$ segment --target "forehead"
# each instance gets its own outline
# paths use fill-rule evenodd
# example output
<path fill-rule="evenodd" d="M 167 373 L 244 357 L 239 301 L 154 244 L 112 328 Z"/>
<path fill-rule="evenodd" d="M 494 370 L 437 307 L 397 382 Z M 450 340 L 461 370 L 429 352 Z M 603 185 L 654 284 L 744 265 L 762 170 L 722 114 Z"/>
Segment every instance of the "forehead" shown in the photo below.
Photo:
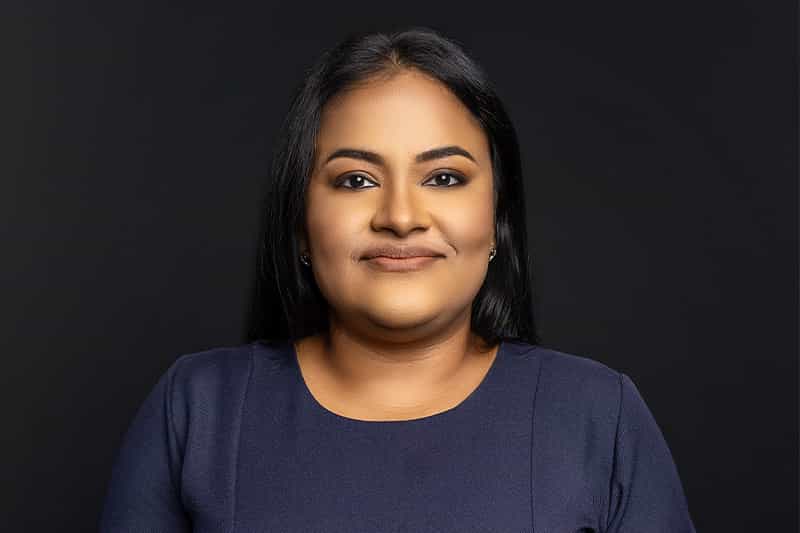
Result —
<path fill-rule="evenodd" d="M 340 93 L 328 102 L 323 110 L 317 142 L 318 155 L 324 155 L 344 146 L 370 149 L 385 155 L 387 159 L 404 160 L 433 147 L 456 144 L 464 147 L 473 154 L 481 165 L 488 164 L 488 140 L 478 121 L 455 95 L 439 81 L 413 70 L 404 70 L 390 78 L 372 80 Z"/>

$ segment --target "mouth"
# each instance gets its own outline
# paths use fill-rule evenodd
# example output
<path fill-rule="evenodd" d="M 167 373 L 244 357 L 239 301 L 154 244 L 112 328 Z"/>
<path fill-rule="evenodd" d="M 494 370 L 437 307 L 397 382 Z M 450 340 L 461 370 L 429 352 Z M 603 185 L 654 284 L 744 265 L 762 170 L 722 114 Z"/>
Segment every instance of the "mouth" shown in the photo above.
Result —
<path fill-rule="evenodd" d="M 383 256 L 375 256 L 364 260 L 367 265 L 376 270 L 388 272 L 404 272 L 421 270 L 428 267 L 438 260 L 444 258 L 440 256 L 418 256 L 398 258 Z"/>

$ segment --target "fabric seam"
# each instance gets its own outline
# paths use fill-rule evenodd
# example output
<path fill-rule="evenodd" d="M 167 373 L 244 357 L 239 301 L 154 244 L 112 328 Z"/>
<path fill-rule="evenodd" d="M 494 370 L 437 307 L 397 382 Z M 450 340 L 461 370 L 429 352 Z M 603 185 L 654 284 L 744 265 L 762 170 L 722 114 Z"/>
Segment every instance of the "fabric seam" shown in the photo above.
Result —
<path fill-rule="evenodd" d="M 539 367 L 536 378 L 535 388 L 533 393 L 531 417 L 531 443 L 530 458 L 531 472 L 530 479 L 531 511 L 531 532 L 535 533 L 535 494 L 534 490 L 535 474 L 534 467 L 535 469 L 534 447 L 535 435 L 534 431 L 535 427 L 536 409 L 536 401 L 540 386 L 541 376 L 545 362 L 544 358 L 540 358 Z M 532 351 L 536 348 L 534 348 L 528 351 Z"/>
<path fill-rule="evenodd" d="M 174 425 L 173 406 L 173 400 L 174 380 L 177 379 L 178 368 L 184 363 L 185 359 L 183 356 L 175 362 L 168 371 L 166 396 L 167 408 L 167 415 L 169 428 L 180 447 L 181 463 L 181 469 L 182 471 L 184 461 L 186 442 L 181 440 L 177 430 Z M 170 478 L 173 488 L 177 494 L 179 499 L 184 505 L 182 488 L 181 484 L 176 482 L 174 471 L 170 463 L 169 468 Z M 167 447 L 169 452 L 169 441 Z"/>
<path fill-rule="evenodd" d="M 254 362 L 254 343 L 250 344 L 248 363 L 249 362 L 247 377 L 239 411 L 237 432 L 235 445 L 236 453 L 235 466 L 233 474 L 231 501 L 231 533 L 235 532 L 236 524 L 236 510 L 238 489 L 239 473 L 240 450 L 244 408 L 250 387 L 253 372 Z"/>
<path fill-rule="evenodd" d="M 607 495 L 608 500 L 606 506 L 606 517 L 603 532 L 607 532 L 612 519 L 611 515 L 612 511 L 611 507 L 613 498 L 612 497 L 613 487 L 616 475 L 618 464 L 619 433 L 621 422 L 623 398 L 623 373 L 617 371 L 619 383 L 619 398 L 613 449 L 612 454 L 612 464 Z"/>

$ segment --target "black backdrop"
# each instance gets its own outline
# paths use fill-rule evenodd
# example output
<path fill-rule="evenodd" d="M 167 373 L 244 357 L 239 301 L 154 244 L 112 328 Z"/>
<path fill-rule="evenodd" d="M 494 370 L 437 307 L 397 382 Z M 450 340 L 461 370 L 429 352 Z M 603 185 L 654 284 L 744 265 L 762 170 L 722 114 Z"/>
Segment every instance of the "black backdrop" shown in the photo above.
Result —
<path fill-rule="evenodd" d="M 523 151 L 538 316 L 544 345 L 599 360 L 633 377 L 659 423 L 673 453 L 698 531 L 797 531 L 798 349 L 796 11 L 794 3 L 732 1 L 572 3 L 511 8 L 500 4 L 427 3 L 319 4 L 288 2 L 245 6 L 228 3 L 169 8 L 161 2 L 64 2 L 4 4 L 2 22 L 2 244 L 4 509 L 5 531 L 92 531 L 96 526 L 113 458 L 129 420 L 158 377 L 180 354 L 242 342 L 247 326 L 261 196 L 273 142 L 293 88 L 319 53 L 349 31 L 427 25 L 459 41 L 487 68 L 517 127 Z"/>

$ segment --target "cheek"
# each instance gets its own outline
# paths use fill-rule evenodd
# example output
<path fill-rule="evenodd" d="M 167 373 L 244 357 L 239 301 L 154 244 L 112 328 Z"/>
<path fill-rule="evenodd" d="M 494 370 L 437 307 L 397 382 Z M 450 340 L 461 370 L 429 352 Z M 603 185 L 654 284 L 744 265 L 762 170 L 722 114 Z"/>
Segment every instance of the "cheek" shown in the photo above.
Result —
<path fill-rule="evenodd" d="M 494 216 L 492 204 L 479 204 L 480 206 L 464 211 L 459 217 L 449 217 L 446 223 L 443 223 L 445 233 L 459 254 L 467 256 L 485 251 L 488 255 L 488 249 L 494 236 Z"/>
<path fill-rule="evenodd" d="M 330 200 L 322 193 L 316 197 L 309 196 L 306 219 L 312 259 L 319 266 L 318 275 L 341 277 L 353 266 L 354 255 L 359 249 L 364 233 L 364 227 L 369 227 L 369 210 L 360 209 L 351 203 Z"/>
<path fill-rule="evenodd" d="M 350 223 L 351 219 L 344 217 L 334 209 L 318 205 L 315 209 L 313 216 L 307 216 L 307 222 L 312 260 L 312 271 L 316 282 L 325 299 L 329 302 L 336 302 L 349 298 L 346 291 L 352 284 L 352 268 L 350 258 L 351 251 L 353 247 L 353 238 Z"/>
<path fill-rule="evenodd" d="M 312 185 L 308 192 L 306 207 L 306 222 L 311 248 L 314 256 L 327 256 L 336 248 L 334 244 L 340 236 L 343 225 L 347 224 L 348 219 L 343 214 L 335 202 L 327 201 L 324 194 L 319 189 L 320 185 Z"/>
<path fill-rule="evenodd" d="M 333 214 L 318 213 L 318 216 L 308 218 L 308 228 L 311 250 L 314 257 L 320 264 L 328 261 L 339 260 L 348 253 L 352 238 L 348 236 L 348 221 L 342 217 L 337 217 Z M 335 224 L 330 222 L 336 220 Z"/>

